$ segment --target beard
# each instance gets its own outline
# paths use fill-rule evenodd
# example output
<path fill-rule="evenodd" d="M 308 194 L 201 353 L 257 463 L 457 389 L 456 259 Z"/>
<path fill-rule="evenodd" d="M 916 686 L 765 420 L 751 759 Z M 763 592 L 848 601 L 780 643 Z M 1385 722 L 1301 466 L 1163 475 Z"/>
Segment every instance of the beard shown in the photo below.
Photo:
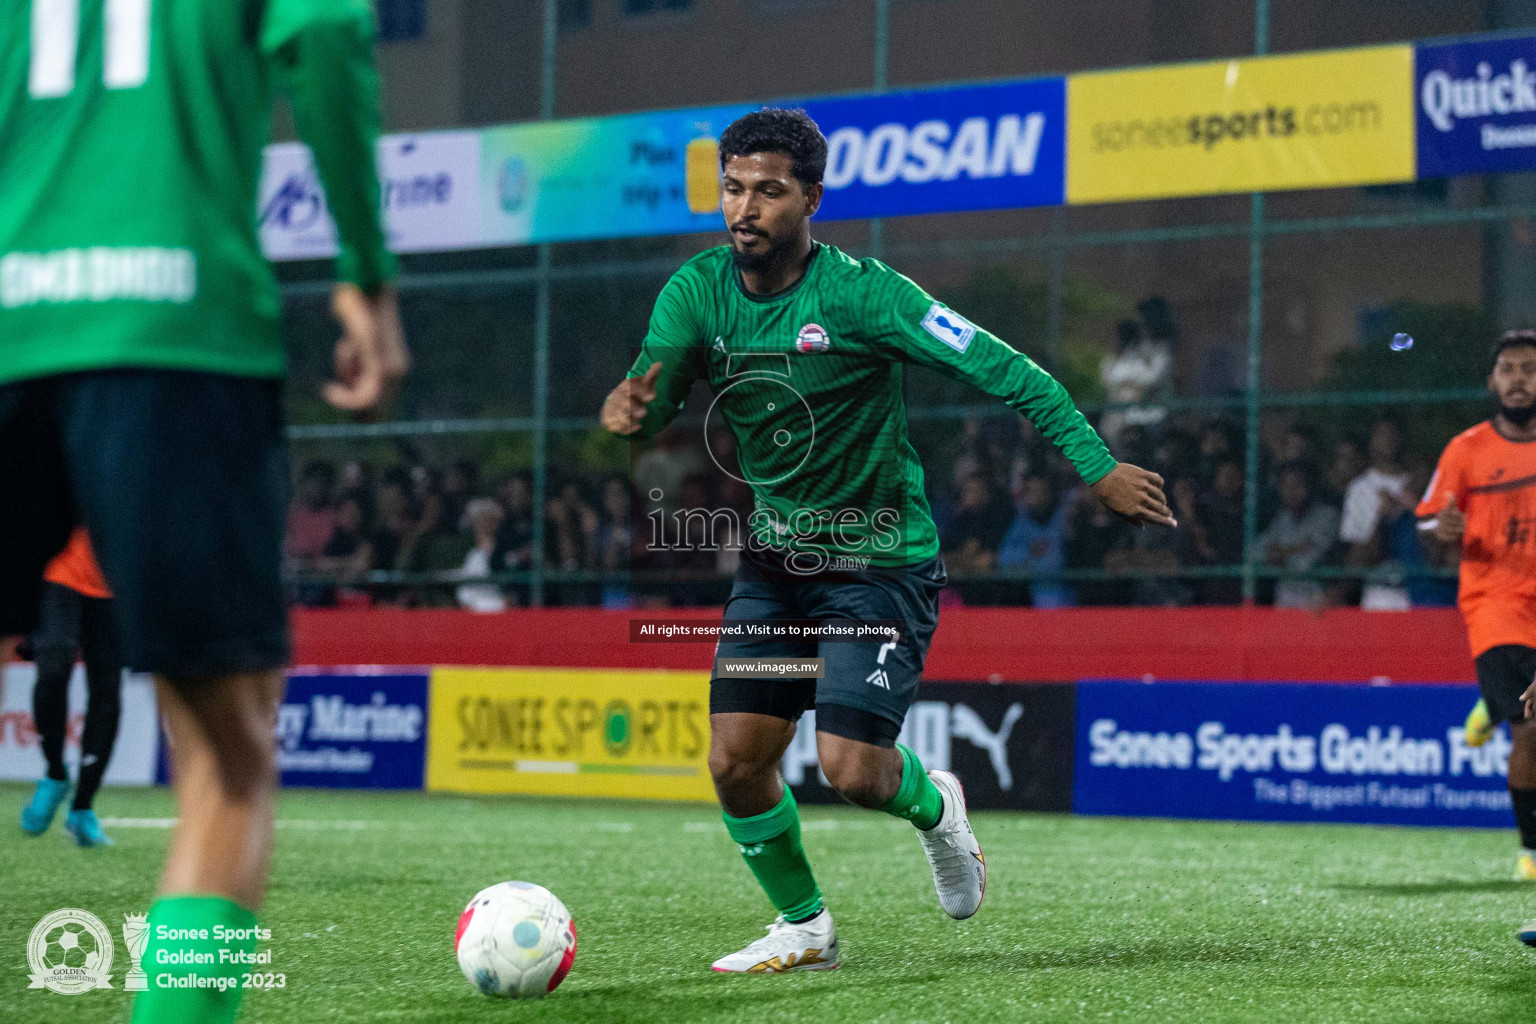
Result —
<path fill-rule="evenodd" d="M 778 261 L 789 247 L 789 242 L 776 242 L 767 236 L 762 236 L 768 240 L 768 247 L 760 253 L 742 251 L 737 247 L 736 240 L 732 237 L 731 254 L 735 267 L 741 272 L 756 273 L 769 269 Z"/>
<path fill-rule="evenodd" d="M 1533 418 L 1536 418 L 1536 401 L 1524 406 L 1512 407 L 1505 405 L 1501 402 L 1500 413 L 1503 417 L 1515 426 L 1522 429 L 1526 428 Z"/>

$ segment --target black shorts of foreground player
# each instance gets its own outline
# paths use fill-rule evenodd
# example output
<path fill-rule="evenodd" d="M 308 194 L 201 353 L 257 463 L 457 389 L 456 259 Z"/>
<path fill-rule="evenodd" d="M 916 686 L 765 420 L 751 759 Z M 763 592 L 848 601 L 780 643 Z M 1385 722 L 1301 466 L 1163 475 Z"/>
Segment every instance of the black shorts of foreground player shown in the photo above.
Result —
<path fill-rule="evenodd" d="M 716 971 L 763 973 L 836 967 L 840 959 L 835 929 L 802 847 L 796 806 L 778 768 L 804 708 L 815 705 L 820 766 L 833 787 L 851 802 L 910 820 L 918 830 L 944 911 L 958 920 L 976 913 L 986 886 L 985 861 L 968 822 L 960 782 L 947 772 L 926 772 L 913 752 L 895 741 L 917 688 L 944 578 L 919 462 L 908 440 L 902 390 L 905 364 L 927 365 L 1006 401 L 1063 451 L 1101 502 L 1134 523 L 1175 525 L 1156 475 L 1115 461 L 1059 384 L 1021 353 L 931 298 L 916 284 L 875 260 L 857 261 L 811 239 L 810 221 L 822 200 L 827 141 L 804 112 L 769 109 L 746 115 L 721 136 L 722 210 L 731 243 L 689 260 L 661 292 L 639 358 L 603 403 L 601 424 L 616 435 L 651 437 L 677 415 L 693 382 L 705 378 L 716 396 L 709 419 L 719 416 L 736 437 L 740 477 L 752 486 L 757 510 L 726 618 L 897 620 L 907 628 L 891 643 L 821 645 L 827 673 L 820 681 L 715 679 L 712 683 L 710 767 L 728 831 L 779 915 L 765 937 L 715 962 Z M 748 645 L 741 650 L 722 646 L 720 655 L 766 655 Z"/>

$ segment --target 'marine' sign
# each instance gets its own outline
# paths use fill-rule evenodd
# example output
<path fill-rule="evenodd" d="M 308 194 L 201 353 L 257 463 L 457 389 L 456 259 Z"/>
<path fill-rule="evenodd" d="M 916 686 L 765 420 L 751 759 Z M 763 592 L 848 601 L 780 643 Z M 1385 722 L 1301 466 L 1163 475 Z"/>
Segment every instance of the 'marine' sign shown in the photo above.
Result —
<path fill-rule="evenodd" d="M 1063 200 L 1065 91 L 1063 79 L 1040 79 L 981 87 L 929 90 L 807 103 L 806 108 L 829 140 L 824 220 L 954 210 L 1060 204 Z"/>

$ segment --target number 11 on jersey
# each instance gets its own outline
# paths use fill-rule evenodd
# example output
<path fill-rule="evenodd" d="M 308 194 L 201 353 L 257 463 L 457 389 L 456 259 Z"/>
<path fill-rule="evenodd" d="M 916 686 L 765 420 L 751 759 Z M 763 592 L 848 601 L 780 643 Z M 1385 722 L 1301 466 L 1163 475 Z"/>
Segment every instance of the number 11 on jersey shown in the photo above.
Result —
<path fill-rule="evenodd" d="M 58 98 L 68 95 L 74 88 L 76 63 L 80 34 L 80 0 L 31 0 L 31 53 L 29 76 L 29 94 L 36 99 Z M 103 83 L 108 90 L 132 89 L 143 85 L 147 78 L 149 66 L 151 0 L 106 0 L 104 16 L 104 56 Z"/>

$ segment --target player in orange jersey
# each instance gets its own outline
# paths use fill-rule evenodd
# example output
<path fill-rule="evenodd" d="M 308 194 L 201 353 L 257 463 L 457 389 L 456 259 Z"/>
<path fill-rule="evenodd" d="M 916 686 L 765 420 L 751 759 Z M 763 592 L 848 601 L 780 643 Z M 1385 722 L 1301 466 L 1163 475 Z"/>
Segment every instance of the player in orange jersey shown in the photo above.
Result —
<path fill-rule="evenodd" d="M 1536 721 L 1526 705 L 1536 697 L 1536 504 L 1536 331 L 1513 331 L 1502 336 L 1495 347 L 1489 387 L 1500 403 L 1498 414 L 1459 435 L 1447 446 L 1417 512 L 1422 527 L 1442 543 L 1459 547 L 1461 554 L 1459 605 L 1466 622 L 1483 700 L 1492 722 L 1509 721 L 1513 746 L 1509 760 L 1508 783 L 1523 849 L 1518 861 L 1519 877 L 1536 881 Z"/>
<path fill-rule="evenodd" d="M 82 753 L 74 800 L 64 828 L 83 847 L 110 845 L 92 806 L 110 759 L 119 725 L 123 663 L 113 617 L 111 593 L 103 579 L 84 529 L 76 529 L 64 550 L 47 566 L 38 628 L 30 639 L 37 672 L 33 695 L 33 715 L 48 770 L 21 815 L 22 830 L 33 836 L 46 831 L 71 788 L 63 755 L 66 728 L 69 685 L 78 651 L 85 665 L 88 703 L 81 743 Z"/>

